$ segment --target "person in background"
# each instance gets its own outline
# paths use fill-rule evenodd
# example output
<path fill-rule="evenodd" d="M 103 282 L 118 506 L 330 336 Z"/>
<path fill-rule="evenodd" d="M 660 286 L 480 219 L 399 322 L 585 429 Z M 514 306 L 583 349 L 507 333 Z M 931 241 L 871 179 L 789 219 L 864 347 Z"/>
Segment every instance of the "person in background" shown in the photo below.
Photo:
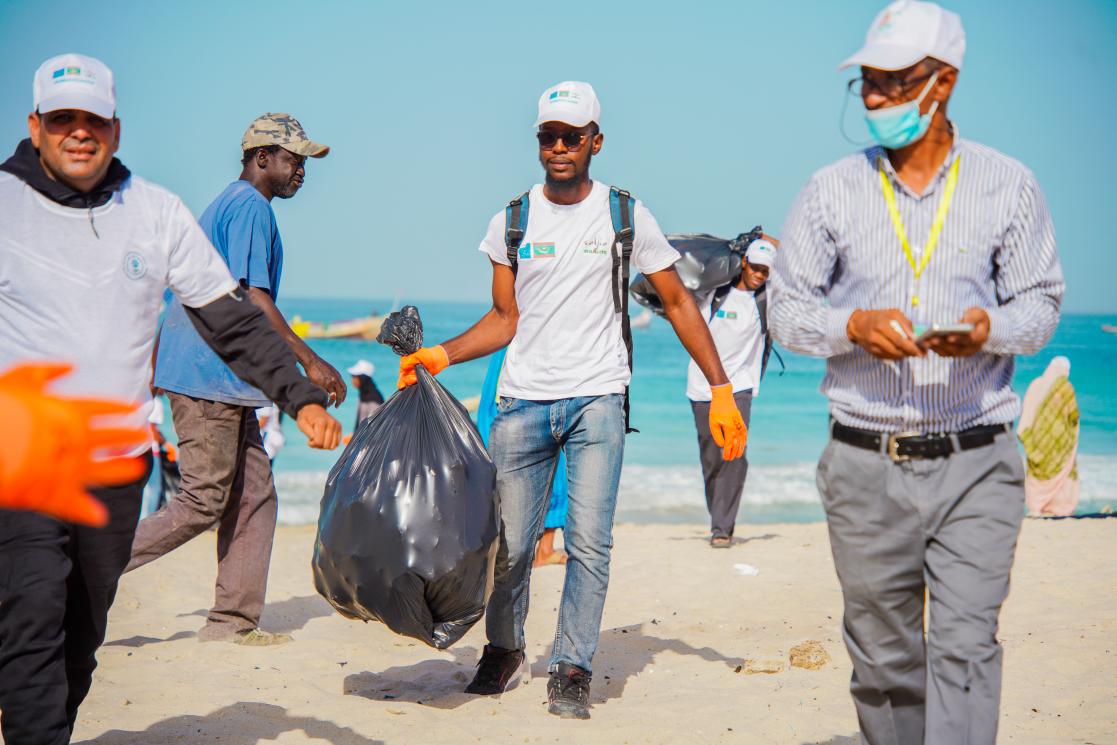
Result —
<path fill-rule="evenodd" d="M 258 408 L 255 412 L 258 420 L 263 447 L 273 468 L 275 459 L 284 446 L 286 441 L 282 428 L 283 412 L 277 405 L 273 404 L 267 407 Z"/>
<path fill-rule="evenodd" d="M 1076 456 L 1079 436 L 1080 414 L 1073 385 L 1069 382 L 1070 362 L 1066 356 L 1056 356 L 1051 360 L 1044 373 L 1030 384 L 1024 396 L 1021 415 L 1016 430 L 1026 454 L 1025 496 L 1029 512 L 1037 516 L 1068 516 L 1073 514 L 1078 503 L 1080 487 Z"/>
<path fill-rule="evenodd" d="M 346 371 L 350 374 L 353 387 L 357 389 L 359 396 L 359 400 L 354 430 L 363 421 L 374 414 L 384 402 L 383 396 L 373 379 L 375 367 L 369 360 L 361 359 Z"/>
<path fill-rule="evenodd" d="M 1011 386 L 1015 354 L 1036 354 L 1058 326 L 1064 284 L 1051 217 L 1038 182 L 1029 168 L 989 147 L 961 138 L 947 111 L 962 66 L 966 41 L 960 17 L 934 3 L 898 0 L 877 15 L 860 50 L 841 65 L 861 67 L 849 89 L 862 98 L 869 130 L 877 144 L 813 173 L 789 212 L 773 274 L 770 316 L 774 338 L 789 350 L 828 359 L 821 390 L 830 398 L 831 438 L 818 463 L 817 478 L 844 603 L 843 635 L 854 667 L 850 687 L 864 739 L 871 745 L 993 745 L 998 728 L 1003 652 L 996 635 L 1024 510 L 1024 471 L 1011 426 L 1020 404 Z M 960 324 L 938 335 L 921 336 L 914 327 Z"/>
<path fill-rule="evenodd" d="M 564 452 L 560 452 L 550 492 L 550 499 L 544 519 L 543 532 L 537 544 L 533 566 L 565 565 L 569 557 L 565 551 L 554 549 L 556 533 L 566 525 L 568 493 L 566 456 Z M 490 357 L 477 409 L 477 424 L 484 443 L 488 448 L 491 426 L 498 413 L 497 392 L 506 354 L 506 347 L 494 353 Z"/>
<path fill-rule="evenodd" d="M 255 409 L 271 405 L 270 396 L 243 381 L 205 344 L 189 320 L 180 301 L 168 306 L 159 338 L 154 385 L 167 393 L 179 442 L 180 490 L 164 509 L 140 522 L 127 571 L 132 571 L 168 553 L 217 524 L 218 567 L 214 603 L 198 636 L 200 641 L 223 641 L 258 646 L 285 643 L 290 636 L 269 634 L 257 628 L 263 608 L 278 505 L 268 453 L 264 450 Z M 241 173 L 207 208 L 199 221 L 247 297 L 261 310 L 307 372 L 308 379 L 325 389 L 337 406 L 347 393 L 341 375 L 292 331 L 276 307 L 283 265 L 283 247 L 271 201 L 292 198 L 304 184 L 307 157 L 324 158 L 330 149 L 309 139 L 298 120 L 286 113 L 266 113 L 250 123 L 241 140 Z"/>
<path fill-rule="evenodd" d="M 631 378 L 630 338 L 626 339 L 628 262 L 647 277 L 663 301 L 666 314 L 682 344 L 698 362 L 714 389 L 709 425 L 729 461 L 742 455 L 748 435 L 704 320 L 673 267 L 679 258 L 648 209 L 628 194 L 590 178 L 590 160 L 601 151 L 600 106 L 592 85 L 566 80 L 544 92 L 538 102 L 538 158 L 547 178 L 529 191 L 526 226 L 501 211 L 491 219 L 479 249 L 492 265 L 492 308 L 460 336 L 401 358 L 399 387 L 414 384 L 419 363 L 433 375 L 454 364 L 485 356 L 508 346 L 489 449 L 496 467 L 496 488 L 501 507 L 501 531 L 493 589 L 485 614 L 488 640 L 467 693 L 497 695 L 517 684 L 526 658 L 525 625 L 531 568 L 559 454 L 566 453 L 570 504 L 563 538 L 569 555 L 548 682 L 548 713 L 565 718 L 588 719 L 592 659 L 597 647 L 608 582 L 613 526 L 628 419 L 627 392 Z M 614 224 L 612 206 L 631 220 L 625 228 Z M 523 218 L 523 196 L 508 209 Z"/>
<path fill-rule="evenodd" d="M 29 135 L 0 167 L 0 259 L 5 285 L 0 295 L 0 370 L 19 363 L 67 360 L 74 372 L 52 384 L 52 394 L 135 402 L 137 409 L 103 434 L 106 455 L 119 456 L 107 466 L 85 464 L 74 473 L 93 486 L 108 515 L 100 528 L 25 511 L 0 510 L 0 567 L 20 567 L 0 581 L 0 704 L 3 740 L 11 745 L 68 743 L 81 705 L 89 690 L 119 578 L 128 560 L 152 455 L 146 427 L 151 408 L 151 361 L 164 291 L 170 288 L 199 334 L 241 377 L 261 388 L 296 418 L 312 447 L 336 448 L 341 426 L 326 411 L 327 393 L 298 373 L 296 360 L 260 310 L 247 299 L 185 205 L 174 194 L 131 173 L 115 156 L 122 135 L 112 71 L 97 59 L 68 53 L 44 61 L 33 78 L 33 109 L 26 119 Z M 140 440 L 113 441 L 113 427 L 146 433 Z"/>
<path fill-rule="evenodd" d="M 741 259 L 741 273 L 732 282 L 709 293 L 699 303 L 699 308 L 707 322 L 723 366 L 733 385 L 734 399 L 746 426 L 750 427 L 751 404 L 759 390 L 771 349 L 771 342 L 768 332 L 766 283 L 776 250 L 774 241 L 766 236 L 750 243 Z M 707 428 L 711 394 L 709 385 L 693 359 L 688 367 L 687 392 L 695 420 L 708 510 L 711 518 L 710 546 L 714 548 L 727 548 L 731 545 L 739 506 L 748 470 L 747 447 L 744 457 L 726 462 Z"/>

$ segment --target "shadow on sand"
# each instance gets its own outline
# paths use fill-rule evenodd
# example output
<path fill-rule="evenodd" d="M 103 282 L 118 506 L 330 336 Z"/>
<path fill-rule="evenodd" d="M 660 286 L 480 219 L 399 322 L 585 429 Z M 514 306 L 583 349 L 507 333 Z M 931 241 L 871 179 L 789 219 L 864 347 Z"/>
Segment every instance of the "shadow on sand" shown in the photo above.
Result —
<path fill-rule="evenodd" d="M 343 694 L 357 696 L 382 703 L 403 702 L 427 705 L 442 709 L 454 709 L 476 698 L 463 692 L 466 686 L 472 678 L 480 652 L 472 647 L 459 647 L 447 651 L 454 659 L 439 658 L 425 660 L 414 665 L 393 667 L 380 672 L 365 671 L 347 676 L 343 684 Z"/>
<path fill-rule="evenodd" d="M 103 646 L 119 646 L 133 648 L 137 648 L 145 646 L 149 644 L 171 642 L 187 638 L 191 638 L 196 636 L 196 632 L 192 631 L 179 631 L 166 638 L 161 638 L 138 635 L 126 638 L 109 641 L 104 643 Z"/>
<path fill-rule="evenodd" d="M 219 739 L 222 745 L 254 745 L 262 741 L 274 741 L 286 732 L 303 731 L 308 737 L 327 741 L 335 745 L 384 745 L 383 741 L 367 738 L 346 727 L 341 727 L 331 722 L 310 717 L 291 716 L 280 706 L 258 702 L 239 702 L 204 715 L 184 715 L 162 720 L 141 731 L 109 730 L 93 739 L 83 741 L 75 745 L 159 745 L 163 743 L 187 743 Z"/>
<path fill-rule="evenodd" d="M 776 539 L 782 537 L 778 534 L 767 533 L 762 535 L 756 535 L 744 537 L 740 536 L 733 536 L 731 543 L 732 546 L 742 545 L 750 542 Z M 670 536 L 666 540 L 677 541 L 700 541 L 705 543 L 709 543 L 709 536 L 705 534 L 696 535 L 676 536 Z"/>
<path fill-rule="evenodd" d="M 317 595 L 309 595 L 267 604 L 261 622 L 261 627 L 268 631 L 278 633 L 288 633 L 303 628 L 312 619 L 332 616 L 335 612 L 324 599 Z M 141 635 L 106 642 L 103 646 L 121 646 L 135 648 L 157 643 L 164 643 L 197 636 L 197 632 L 183 630 L 165 638 L 161 638 Z M 204 618 L 208 615 L 208 609 L 199 609 L 195 611 L 177 614 L 178 618 L 197 616 Z"/>
<path fill-rule="evenodd" d="M 680 640 L 649 635 L 645 631 L 645 623 L 603 630 L 595 658 L 592 702 L 601 702 L 621 697 L 629 678 L 639 674 L 654 663 L 659 653 L 670 652 L 679 655 L 697 656 L 709 662 L 723 664 L 731 675 L 736 667 L 745 663 L 745 658 L 726 656 L 710 647 L 696 648 Z M 541 657 L 533 666 L 533 674 L 546 675 L 547 658 Z"/>
<path fill-rule="evenodd" d="M 358 696 L 382 703 L 405 702 L 430 706 L 441 709 L 454 709 L 476 698 L 463 690 L 472 678 L 480 651 L 469 646 L 448 650 L 454 659 L 441 658 L 425 660 L 414 665 L 394 667 L 380 672 L 365 671 L 346 676 L 343 687 L 344 694 Z M 728 657 L 709 647 L 696 648 L 679 640 L 647 635 L 642 624 L 605 630 L 602 634 L 594 672 L 593 701 L 600 702 L 621 696 L 628 679 L 654 663 L 657 656 L 663 652 L 697 656 L 710 662 L 723 664 L 730 673 L 745 662 L 744 658 Z M 531 664 L 533 684 L 544 695 L 549 655 L 543 655 Z"/>

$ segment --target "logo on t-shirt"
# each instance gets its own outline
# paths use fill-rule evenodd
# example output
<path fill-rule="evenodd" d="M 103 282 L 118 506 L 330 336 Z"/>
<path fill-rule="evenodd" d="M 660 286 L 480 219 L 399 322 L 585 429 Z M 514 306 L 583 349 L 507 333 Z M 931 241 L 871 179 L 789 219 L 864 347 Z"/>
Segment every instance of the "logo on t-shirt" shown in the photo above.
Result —
<path fill-rule="evenodd" d="M 724 318 L 729 320 L 733 320 L 737 319 L 738 314 L 734 311 L 730 311 L 718 310 L 715 316 L 719 318 Z"/>
<path fill-rule="evenodd" d="M 123 267 L 124 274 L 129 278 L 133 280 L 138 280 L 145 276 L 147 269 L 146 261 L 143 256 L 136 252 L 129 252 L 124 256 Z"/>
<path fill-rule="evenodd" d="M 522 260 L 538 258 L 555 258 L 555 244 L 552 242 L 548 243 L 525 243 L 519 248 L 518 258 Z"/>
<path fill-rule="evenodd" d="M 596 238 L 586 238 L 582 244 L 582 251 L 584 254 L 601 255 L 605 255 L 609 253 L 610 240 L 606 239 L 604 240 Z"/>

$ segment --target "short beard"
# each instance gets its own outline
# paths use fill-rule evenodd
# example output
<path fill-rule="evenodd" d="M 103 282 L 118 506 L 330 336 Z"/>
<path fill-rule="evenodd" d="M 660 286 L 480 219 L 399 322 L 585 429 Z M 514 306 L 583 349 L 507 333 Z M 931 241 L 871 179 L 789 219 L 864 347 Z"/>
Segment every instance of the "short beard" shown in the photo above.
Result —
<path fill-rule="evenodd" d="M 545 185 L 554 193 L 575 192 L 583 184 L 590 180 L 589 173 L 593 156 L 592 152 L 588 153 L 584 171 L 573 178 L 565 181 L 557 181 L 552 178 L 544 165 L 545 177 Z"/>
<path fill-rule="evenodd" d="M 275 197 L 283 199 L 288 199 L 294 196 L 297 192 L 299 188 L 289 181 L 284 187 L 282 191 L 277 190 L 273 193 Z"/>

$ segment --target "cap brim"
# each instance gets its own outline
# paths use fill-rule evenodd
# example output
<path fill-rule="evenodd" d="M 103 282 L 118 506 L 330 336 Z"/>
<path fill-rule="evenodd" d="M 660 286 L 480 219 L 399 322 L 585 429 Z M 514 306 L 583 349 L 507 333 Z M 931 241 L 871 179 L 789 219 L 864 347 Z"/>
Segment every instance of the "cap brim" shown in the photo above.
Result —
<path fill-rule="evenodd" d="M 328 146 L 307 140 L 293 143 L 281 144 L 281 147 L 295 154 L 307 157 L 318 158 L 324 157 L 329 153 L 330 149 Z"/>
<path fill-rule="evenodd" d="M 552 112 L 537 119 L 533 126 L 537 128 L 543 124 L 550 122 L 554 122 L 568 125 L 574 127 L 583 127 L 593 122 L 593 118 L 560 115 Z"/>
<path fill-rule="evenodd" d="M 74 109 L 89 112 L 106 119 L 112 119 L 115 115 L 113 104 L 100 98 L 82 94 L 78 91 L 64 91 L 40 101 L 37 110 L 41 114 L 62 110 Z"/>
<path fill-rule="evenodd" d="M 861 66 L 890 71 L 901 70 L 911 67 L 928 56 L 924 51 L 907 46 L 883 44 L 868 44 L 838 66 L 839 71 L 854 66 Z"/>

